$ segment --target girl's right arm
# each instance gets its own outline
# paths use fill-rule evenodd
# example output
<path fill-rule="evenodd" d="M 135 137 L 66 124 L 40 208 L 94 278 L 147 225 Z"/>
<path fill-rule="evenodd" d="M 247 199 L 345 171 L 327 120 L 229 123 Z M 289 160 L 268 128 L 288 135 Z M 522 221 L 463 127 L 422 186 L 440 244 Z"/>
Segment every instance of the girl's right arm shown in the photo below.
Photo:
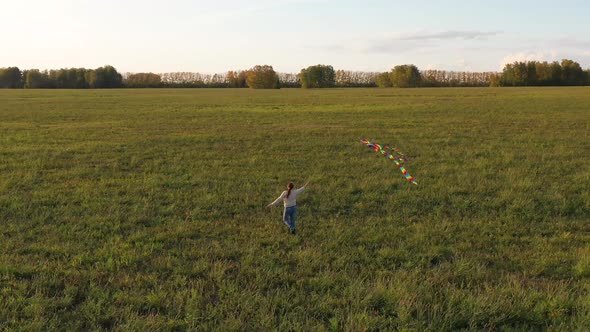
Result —
<path fill-rule="evenodd" d="M 301 187 L 299 189 L 295 190 L 298 195 L 300 193 L 307 188 L 305 187 L 310 183 L 308 182 L 306 183 Z"/>

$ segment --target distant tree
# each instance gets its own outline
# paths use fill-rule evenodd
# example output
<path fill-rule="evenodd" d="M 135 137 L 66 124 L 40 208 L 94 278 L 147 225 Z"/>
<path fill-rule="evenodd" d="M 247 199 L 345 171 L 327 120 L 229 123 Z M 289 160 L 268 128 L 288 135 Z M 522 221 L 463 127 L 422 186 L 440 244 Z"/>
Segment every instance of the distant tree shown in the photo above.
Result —
<path fill-rule="evenodd" d="M 515 62 L 511 64 L 506 64 L 502 73 L 502 84 L 508 86 L 553 86 L 564 85 L 568 86 L 577 85 L 584 85 L 586 81 L 586 75 L 584 71 L 578 63 L 568 59 L 564 59 L 561 63 L 557 62 L 552 63 L 531 61 L 529 62 Z"/>
<path fill-rule="evenodd" d="M 29 70 L 26 70 L 24 73 L 25 82 L 24 87 L 27 88 L 37 89 L 38 88 L 52 88 L 53 85 L 50 79 L 47 71 L 42 72 L 37 69 L 33 69 Z"/>
<path fill-rule="evenodd" d="M 133 74 L 129 74 L 123 79 L 123 83 L 125 87 L 134 88 L 155 88 L 161 86 L 161 76 L 157 74 L 151 73 L 135 73 Z"/>
<path fill-rule="evenodd" d="M 240 87 L 248 88 L 247 78 L 248 72 L 247 70 L 242 70 L 244 71 L 239 71 L 238 76 L 238 82 L 240 82 Z"/>
<path fill-rule="evenodd" d="M 563 59 L 561 63 L 561 67 L 562 71 L 561 76 L 561 80 L 563 85 L 573 86 L 584 85 L 585 81 L 585 74 L 579 63 L 568 59 Z"/>
<path fill-rule="evenodd" d="M 382 73 L 380 73 L 380 74 L 376 76 L 375 81 L 378 87 L 385 88 L 394 86 L 392 85 L 390 73 L 386 72 Z"/>
<path fill-rule="evenodd" d="M 277 74 L 274 70 L 272 66 L 266 65 L 256 65 L 247 72 L 246 76 L 246 80 L 249 87 L 255 89 L 276 89 L 280 88 L 279 83 L 279 79 Z"/>
<path fill-rule="evenodd" d="M 18 67 L 9 67 L 7 68 L 0 68 L 0 88 L 22 88 L 23 85 L 22 74 Z"/>
<path fill-rule="evenodd" d="M 466 87 L 474 87 L 497 86 L 501 85 L 500 80 L 501 76 L 497 73 L 493 72 L 471 72 L 449 71 L 433 69 L 422 71 L 421 72 L 422 81 L 421 86 L 426 87 L 453 87 L 457 86 Z"/>
<path fill-rule="evenodd" d="M 225 88 L 229 86 L 227 82 L 227 78 L 225 73 L 215 73 L 209 77 L 206 83 L 207 83 L 207 87 L 214 88 Z"/>
<path fill-rule="evenodd" d="M 511 64 L 505 64 L 502 73 L 502 77 L 501 82 L 502 80 L 502 86 L 513 86 L 514 84 L 514 74 L 513 65 Z"/>
<path fill-rule="evenodd" d="M 226 75 L 227 82 L 229 87 L 232 88 L 239 88 L 238 73 L 235 71 L 228 71 Z"/>
<path fill-rule="evenodd" d="M 87 88 L 84 75 L 85 75 L 85 69 L 68 68 L 64 68 L 57 70 L 49 70 L 49 78 L 52 83 L 53 87 L 61 89 L 66 89 Z"/>
<path fill-rule="evenodd" d="M 515 62 L 513 66 L 513 80 L 512 85 L 515 86 L 526 86 L 528 81 L 527 76 L 528 75 L 527 66 L 526 62 Z"/>
<path fill-rule="evenodd" d="M 336 82 L 337 86 L 342 87 L 347 87 L 352 85 L 353 84 L 352 79 L 352 71 L 338 70 L 336 72 Z"/>
<path fill-rule="evenodd" d="M 336 86 L 341 87 L 376 87 L 376 76 L 380 73 L 372 72 L 351 71 L 345 70 L 336 70 Z"/>
<path fill-rule="evenodd" d="M 69 70 L 67 69 L 60 69 L 58 70 L 50 70 L 50 78 L 54 81 L 55 85 L 55 87 L 60 89 L 65 88 L 72 88 L 73 84 L 70 79 Z"/>
<path fill-rule="evenodd" d="M 562 69 L 561 65 L 556 60 L 549 65 L 550 70 L 550 77 L 548 83 L 548 85 L 554 85 L 552 86 L 562 85 L 561 81 Z"/>
<path fill-rule="evenodd" d="M 86 73 L 88 70 L 84 68 L 77 68 L 79 69 L 75 69 L 75 87 L 78 88 L 88 88 L 88 84 L 85 79 L 86 75 Z"/>
<path fill-rule="evenodd" d="M 328 65 L 313 65 L 315 66 L 310 66 L 301 70 L 298 76 L 300 80 L 302 88 L 327 88 L 334 87 L 335 85 L 336 74 L 332 66 Z"/>
<path fill-rule="evenodd" d="M 498 87 L 502 86 L 502 75 L 500 74 L 493 74 L 489 76 L 489 86 L 492 87 Z"/>
<path fill-rule="evenodd" d="M 542 86 L 546 86 L 551 84 L 551 69 L 549 64 L 545 61 L 546 62 L 534 62 L 537 81 L 537 85 Z"/>
<path fill-rule="evenodd" d="M 288 73 L 278 73 L 280 86 L 282 88 L 301 88 L 301 83 L 298 74 Z"/>
<path fill-rule="evenodd" d="M 528 71 L 526 62 L 515 62 L 511 64 L 506 64 L 503 70 L 503 86 L 524 86 L 528 85 Z"/>
<path fill-rule="evenodd" d="M 422 81 L 421 86 L 426 87 L 437 87 L 444 86 L 444 82 L 442 80 L 438 80 L 442 77 L 439 77 L 441 71 L 437 70 L 424 70 L 426 71 L 421 71 Z M 389 73 L 384 73 L 381 75 L 384 75 L 389 81 L 390 86 L 392 85 L 391 83 L 391 79 L 389 75 Z"/>
<path fill-rule="evenodd" d="M 228 71 L 226 75 L 226 80 L 229 87 L 234 88 L 243 88 L 247 87 L 246 78 L 246 73 L 243 71 Z"/>
<path fill-rule="evenodd" d="M 161 73 L 162 85 L 163 87 L 180 88 L 201 88 L 206 87 L 206 79 L 205 75 L 199 73 L 189 72 L 173 72 L 171 73 Z"/>
<path fill-rule="evenodd" d="M 404 88 L 419 87 L 421 84 L 421 75 L 418 69 L 415 65 L 400 65 L 393 68 L 390 74 L 391 80 L 393 87 L 400 88 Z"/>
<path fill-rule="evenodd" d="M 108 65 L 103 67 L 100 67 L 92 71 L 87 72 L 85 78 L 90 88 L 118 88 L 122 87 L 122 75 L 118 73 L 114 67 Z"/>
<path fill-rule="evenodd" d="M 87 83 L 89 88 L 96 88 L 97 75 L 96 74 L 95 70 L 87 70 L 85 74 L 85 80 Z"/>
<path fill-rule="evenodd" d="M 528 62 L 526 65 L 526 73 L 527 71 L 525 85 L 528 86 L 537 86 L 538 84 L 538 78 L 536 70 L 536 63 L 537 62 L 533 61 L 532 62 Z"/>

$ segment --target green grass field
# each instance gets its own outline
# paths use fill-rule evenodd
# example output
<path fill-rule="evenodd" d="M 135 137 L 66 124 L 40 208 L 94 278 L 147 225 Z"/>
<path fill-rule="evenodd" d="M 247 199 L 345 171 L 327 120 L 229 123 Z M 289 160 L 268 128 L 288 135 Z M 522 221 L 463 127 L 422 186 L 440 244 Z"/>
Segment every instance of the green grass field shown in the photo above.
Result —
<path fill-rule="evenodd" d="M 451 89 L 340 89 L 318 90 L 287 89 L 270 91 L 221 89 L 115 90 L 0 90 L 0 330 L 197 330 L 242 331 L 296 330 L 319 331 L 462 330 L 590 330 L 590 88 L 455 88 Z M 299 198 L 298 235 L 290 235 L 281 220 L 282 208 L 265 208 L 291 180 L 298 184 L 310 179 L 311 187 Z M 413 161 L 405 166 L 420 185 L 409 185 L 395 165 L 357 141 L 364 137 L 398 147 Z"/>

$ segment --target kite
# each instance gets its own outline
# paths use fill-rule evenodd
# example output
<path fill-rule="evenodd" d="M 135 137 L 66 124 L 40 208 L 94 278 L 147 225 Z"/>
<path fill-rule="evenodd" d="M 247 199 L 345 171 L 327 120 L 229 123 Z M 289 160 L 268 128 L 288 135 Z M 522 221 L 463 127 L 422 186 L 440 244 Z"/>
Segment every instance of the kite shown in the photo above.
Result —
<path fill-rule="evenodd" d="M 367 139 L 361 139 L 360 141 L 365 144 L 376 152 L 380 153 L 395 163 L 406 179 L 411 183 L 417 185 L 417 183 L 414 178 L 414 177 L 410 175 L 403 165 L 404 162 L 408 161 L 407 157 L 397 148 L 392 148 L 376 143 L 372 142 Z"/>

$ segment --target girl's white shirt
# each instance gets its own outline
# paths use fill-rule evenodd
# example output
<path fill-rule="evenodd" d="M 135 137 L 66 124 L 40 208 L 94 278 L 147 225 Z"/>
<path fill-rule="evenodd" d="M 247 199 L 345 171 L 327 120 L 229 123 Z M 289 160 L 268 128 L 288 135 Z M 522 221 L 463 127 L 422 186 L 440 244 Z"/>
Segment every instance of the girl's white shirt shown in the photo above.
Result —
<path fill-rule="evenodd" d="M 303 187 L 294 190 L 292 189 L 290 195 L 289 193 L 289 197 L 287 197 L 287 191 L 283 191 L 279 197 L 274 201 L 269 205 L 275 205 L 282 200 L 283 200 L 284 207 L 289 207 L 296 206 L 296 199 L 299 194 L 304 191 L 305 187 L 304 185 Z"/>

